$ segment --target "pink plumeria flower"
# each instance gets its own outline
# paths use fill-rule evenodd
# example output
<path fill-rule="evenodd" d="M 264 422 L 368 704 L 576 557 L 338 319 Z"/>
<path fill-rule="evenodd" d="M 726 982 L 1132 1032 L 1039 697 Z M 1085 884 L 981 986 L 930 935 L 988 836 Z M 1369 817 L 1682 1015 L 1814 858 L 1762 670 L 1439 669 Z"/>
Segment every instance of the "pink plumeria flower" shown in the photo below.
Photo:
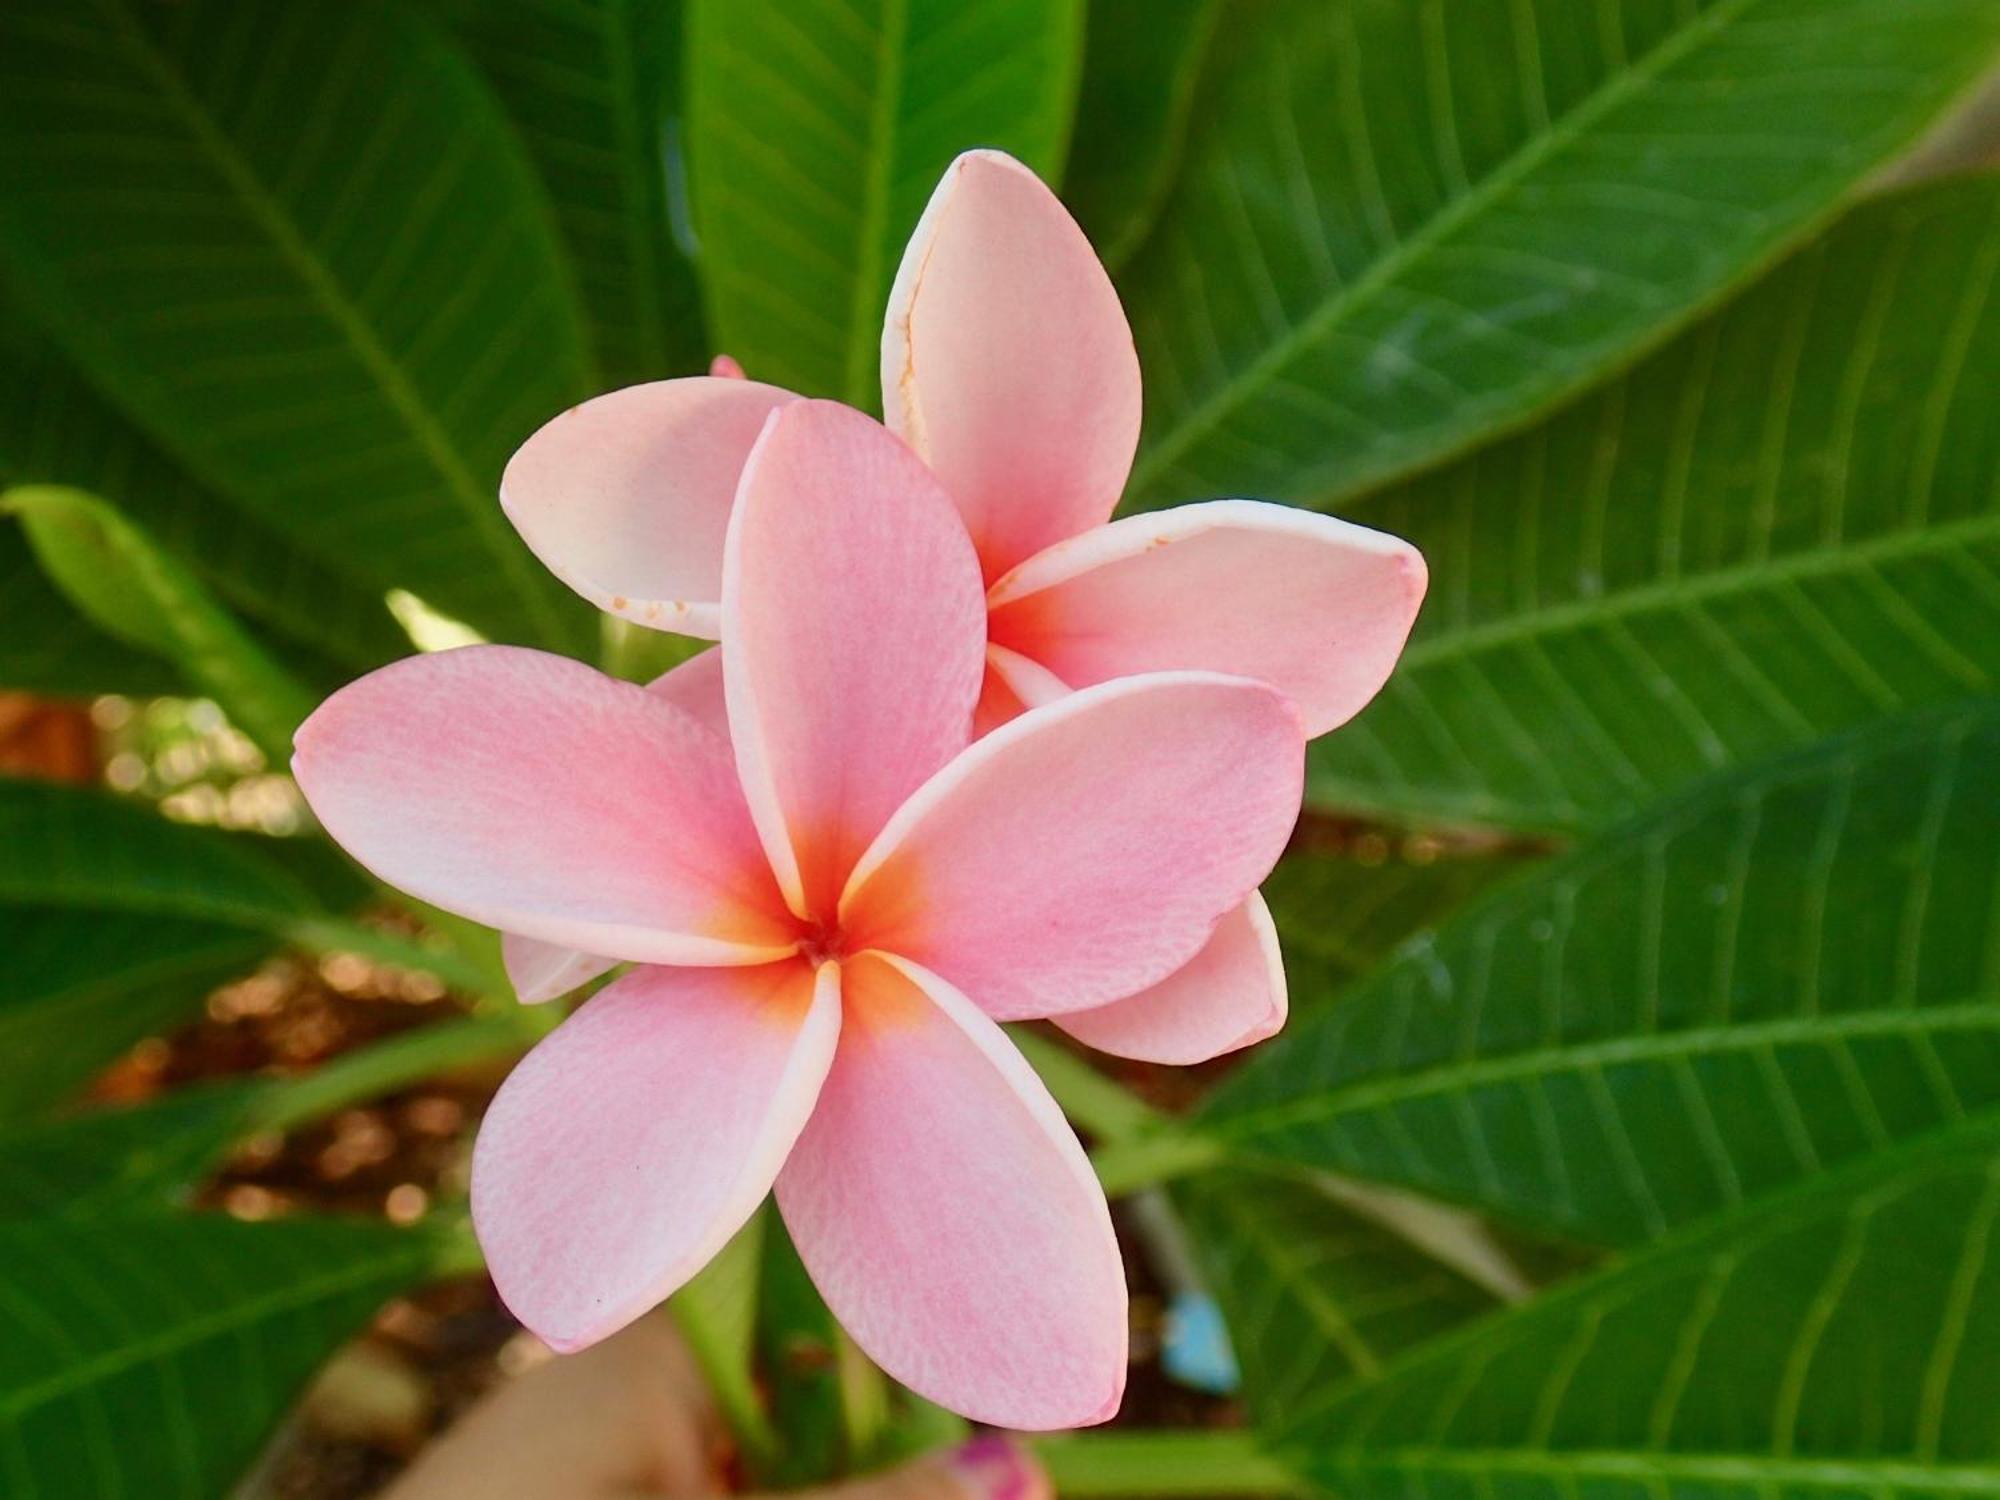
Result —
<path fill-rule="evenodd" d="M 885 321 L 882 377 L 887 424 L 924 460 L 956 504 L 979 558 L 986 605 L 985 674 L 975 723 L 982 732 L 1067 692 L 1147 670 L 1203 669 L 1260 678 L 1292 697 L 1315 737 L 1351 719 L 1385 683 L 1408 636 L 1426 585 L 1422 556 L 1400 538 L 1286 506 L 1228 499 L 1111 521 L 1135 453 L 1140 423 L 1140 375 L 1129 328 L 1107 273 L 1062 204 L 1025 166 L 995 151 L 968 152 L 948 168 L 904 254 Z M 662 381 L 602 395 L 547 424 L 516 455 L 503 480 L 502 501 L 527 543 L 555 573 L 602 608 L 642 624 L 704 637 L 718 634 L 727 519 L 744 461 L 769 412 L 798 399 L 719 358 L 712 377 Z M 1191 1064 L 1268 1037 L 1284 1024 L 1288 1002 L 1275 932 L 1263 900 L 1253 894 L 1177 981 L 1057 1021 L 1081 1041 L 1109 1053 L 1160 1063 Z M 507 949 L 523 999 L 559 995 L 604 966 L 519 941 Z"/>
<path fill-rule="evenodd" d="M 538 651 L 487 645 L 406 660 L 335 693 L 299 730 L 294 771 L 331 836 L 377 875 L 427 901 L 535 944 L 638 965 L 587 1001 L 520 1064 L 492 1102 L 474 1153 L 472 1214 L 497 1287 L 522 1321 L 561 1351 L 602 1340 L 677 1289 L 727 1241 L 771 1190 L 814 1281 L 863 1350 L 905 1384 L 978 1420 L 1031 1430 L 1096 1422 L 1117 1410 L 1127 1361 L 1124 1274 L 1102 1191 L 1061 1111 L 996 1022 L 1077 1012 L 1172 981 L 1280 856 L 1302 799 L 1304 734 L 1294 705 L 1265 683 L 1201 670 L 1129 676 L 1033 709 L 971 745 L 988 639 L 979 559 L 950 498 L 910 450 L 867 417 L 831 402 L 799 402 L 761 413 L 723 530 L 715 619 L 723 645 L 645 689 Z"/>

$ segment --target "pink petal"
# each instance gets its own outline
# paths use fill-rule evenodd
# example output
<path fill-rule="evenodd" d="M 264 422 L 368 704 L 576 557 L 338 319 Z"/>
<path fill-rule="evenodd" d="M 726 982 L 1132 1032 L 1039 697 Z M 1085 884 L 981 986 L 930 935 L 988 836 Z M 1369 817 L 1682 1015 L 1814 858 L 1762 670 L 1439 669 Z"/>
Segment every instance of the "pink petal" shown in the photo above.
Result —
<path fill-rule="evenodd" d="M 724 740 L 658 696 L 564 658 L 512 647 L 478 646 L 404 660 L 362 678 L 330 697 L 298 730 L 293 769 L 307 800 L 332 837 L 376 876 L 428 902 L 505 931 L 611 958 L 648 962 L 735 964 L 767 961 L 791 951 L 797 938 L 755 837 Z"/>
<path fill-rule="evenodd" d="M 619 960 L 604 958 L 514 933 L 502 933 L 502 956 L 507 975 L 520 1003 L 536 1004 L 558 999 L 616 966 Z"/>
<path fill-rule="evenodd" d="M 842 902 L 843 927 L 851 944 L 899 954 L 937 971 L 997 1019 L 1010 1020 L 1078 1011 L 1134 994 L 1174 973 L 1206 944 L 1217 921 L 1253 891 L 1278 859 L 1296 819 L 1302 793 L 1304 741 L 1295 708 L 1263 683 L 1205 673 L 1173 673 L 1121 679 L 1031 710 L 974 745 L 909 799 L 857 866 Z"/>
<path fill-rule="evenodd" d="M 1140 374 L 1131 334 L 1112 284 L 1083 233 L 1051 191 L 1022 164 L 993 150 L 962 154 L 947 170 L 906 248 L 891 295 L 883 339 L 884 408 L 889 426 L 926 459 L 956 500 L 973 535 L 989 582 L 1042 548 L 1103 522 L 1112 512 L 1129 472 L 1140 428 Z"/>
<path fill-rule="evenodd" d="M 843 964 L 844 1023 L 840 1047 L 816 1109 L 776 1184 L 779 1206 L 812 1278 L 845 1328 L 881 1368 L 923 1395 L 975 1420 L 1017 1429 L 1046 1429 L 1098 1423 L 1115 1414 L 1125 1381 L 1127 1328 L 1123 1267 L 1102 1191 L 1065 1117 L 1040 1081 L 995 1025 L 939 978 L 894 958 L 866 954 Z"/>
<path fill-rule="evenodd" d="M 567 585 L 600 608 L 645 626 L 712 638 L 719 632 L 718 606 L 724 535 L 738 476 L 769 412 L 796 398 L 779 388 L 740 379 L 697 377 L 638 385 L 596 397 L 556 417 L 531 436 L 509 461 L 501 482 L 501 504 L 530 549 Z"/>
<path fill-rule="evenodd" d="M 521 1003 L 539 1003 L 559 998 L 616 966 L 618 960 L 598 957 L 516 934 L 503 934 L 502 954 L 509 978 Z M 684 710 L 725 740 L 728 734 L 719 651 L 710 649 L 680 664 L 647 684 L 647 691 Z"/>
<path fill-rule="evenodd" d="M 1138 672 L 1199 667 L 1268 681 L 1299 703 L 1310 736 L 1325 733 L 1356 714 L 1386 681 L 1407 638 L 1426 587 L 1422 554 L 1398 538 L 1329 517 L 1253 501 L 1217 501 L 1125 518 L 1047 549 L 1001 580 L 990 593 L 993 641 L 1032 659 L 1075 688 Z"/>
<path fill-rule="evenodd" d="M 903 444 L 862 414 L 832 402 L 799 402 L 774 413 L 745 470 L 729 530 L 723 584 L 723 671 L 734 746 L 753 818 L 793 911 L 825 920 L 852 864 L 901 801 L 967 743 L 983 668 L 985 609 L 976 560 L 963 526 L 936 481 Z"/>
<path fill-rule="evenodd" d="M 1264 1040 L 1282 1028 L 1287 1014 L 1287 990 L 1276 930 L 1262 897 L 1254 894 L 1220 921 L 1207 945 L 1190 962 L 1153 987 L 1110 1004 L 1057 1017 L 1056 1024 L 1089 1047 L 1118 1056 L 1167 1065 L 1192 1065 Z"/>
<path fill-rule="evenodd" d="M 745 968 L 639 968 L 584 1004 L 519 1064 L 493 1100 L 476 1139 L 471 1192 L 475 1226 L 497 1289 L 511 1311 L 551 1346 L 567 1352 L 603 1339 L 653 1307 L 702 1267 L 759 1205 L 810 1113 L 836 1049 L 841 1023 L 837 970 L 791 961 Z"/>
<path fill-rule="evenodd" d="M 746 373 L 739 361 L 726 354 L 717 354 L 711 361 L 709 372 L 711 377 L 727 379 L 746 379 Z"/>

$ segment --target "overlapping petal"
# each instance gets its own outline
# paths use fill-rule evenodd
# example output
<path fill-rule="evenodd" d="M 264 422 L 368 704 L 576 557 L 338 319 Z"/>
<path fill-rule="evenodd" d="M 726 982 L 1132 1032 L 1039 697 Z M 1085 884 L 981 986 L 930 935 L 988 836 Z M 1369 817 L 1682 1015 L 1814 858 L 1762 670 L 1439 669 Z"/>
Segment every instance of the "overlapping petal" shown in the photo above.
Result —
<path fill-rule="evenodd" d="M 1253 891 L 1275 863 L 1294 825 L 1302 794 L 1304 738 L 1295 708 L 1264 684 L 1207 673 L 1163 673 L 1092 687 L 1023 715 L 977 743 L 910 798 L 859 863 L 840 906 L 848 941 L 904 955 L 941 975 L 999 1020 L 1057 1015 L 1120 1000 L 1164 979 L 1202 950 L 1218 920 Z"/>
<path fill-rule="evenodd" d="M 1028 657 L 1074 688 L 1138 672 L 1196 668 L 1250 676 L 1272 683 L 1299 704 L 1310 736 L 1326 733 L 1357 713 L 1386 681 L 1409 634 L 1425 590 L 1426 572 L 1418 550 L 1391 535 L 1294 508 L 1248 501 L 1215 501 L 1125 518 L 1062 542 L 1031 558 L 995 585 L 989 596 L 993 642 Z"/>
<path fill-rule="evenodd" d="M 1056 1017 L 1054 1023 L 1090 1047 L 1118 1056 L 1167 1065 L 1193 1065 L 1264 1040 L 1283 1027 L 1288 1008 L 1287 987 L 1276 930 L 1262 896 L 1253 895 L 1218 923 L 1209 941 L 1193 959 L 1153 987 L 1109 1004 Z"/>
<path fill-rule="evenodd" d="M 723 543 L 738 477 L 770 411 L 797 398 L 778 388 L 737 378 L 695 377 L 639 385 L 600 395 L 556 417 L 531 436 L 509 462 L 500 485 L 503 508 L 531 549 L 566 584 L 602 609 L 649 627 L 712 638 L 718 634 Z"/>
<path fill-rule="evenodd" d="M 559 1351 L 584 1347 L 614 1333 L 676 1289 L 715 1253 L 759 1205 L 812 1110 L 835 1052 L 841 1025 L 837 970 L 795 959 L 748 968 L 637 968 L 588 1001 L 517 1066 L 491 1104 L 477 1139 L 471 1205 L 482 1248 L 501 1296 L 521 1321 Z"/>
<path fill-rule="evenodd" d="M 977 563 L 963 527 L 937 482 L 907 448 L 878 424 L 838 403 L 798 402 L 773 414 L 746 467 L 728 532 L 723 583 L 723 676 L 735 753 L 753 818 L 789 903 L 801 915 L 824 921 L 853 862 L 905 798 L 967 744 L 984 664 L 985 610 Z"/>
<path fill-rule="evenodd" d="M 973 1419 L 1024 1430 L 1084 1425 L 1109 1418 L 1121 1397 L 1126 1365 L 1126 1299 L 1122 1264 L 1101 1188 L 1059 1107 L 999 1029 L 947 983 L 901 960 L 865 955 L 843 963 L 844 1020 L 841 1044 L 814 1113 L 777 1182 L 778 1202 L 800 1253 L 830 1307 L 864 1350 L 891 1375 Z"/>
<path fill-rule="evenodd" d="M 905 251 L 891 295 L 883 341 L 883 392 L 888 424 L 926 460 L 960 506 L 990 582 L 1042 548 L 1108 519 L 1129 473 L 1140 425 L 1140 374 L 1131 334 L 1111 282 L 1083 233 L 1051 191 L 1026 166 L 998 152 L 974 150 L 948 167 Z"/>
<path fill-rule="evenodd" d="M 791 951 L 796 935 L 756 839 L 725 741 L 669 701 L 564 658 L 511 647 L 479 646 L 407 659 L 364 677 L 330 697 L 298 731 L 293 768 L 307 800 L 328 831 L 350 854 L 384 880 L 440 907 L 511 933 L 611 958 L 657 963 L 729 964 L 765 961 Z"/>

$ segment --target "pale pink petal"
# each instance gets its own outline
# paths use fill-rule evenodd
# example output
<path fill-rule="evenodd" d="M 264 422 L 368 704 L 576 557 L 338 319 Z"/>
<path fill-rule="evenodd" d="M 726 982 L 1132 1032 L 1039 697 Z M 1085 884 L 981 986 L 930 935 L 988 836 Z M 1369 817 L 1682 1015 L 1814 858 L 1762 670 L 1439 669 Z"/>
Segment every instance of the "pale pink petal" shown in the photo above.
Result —
<path fill-rule="evenodd" d="M 507 975 L 520 1003 L 536 1004 L 558 999 L 615 967 L 620 960 L 603 958 L 515 933 L 502 933 L 502 956 Z"/>
<path fill-rule="evenodd" d="M 366 676 L 330 697 L 298 730 L 293 769 L 308 802 L 331 836 L 381 879 L 445 909 L 508 932 L 611 958 L 648 962 L 723 964 L 767 961 L 791 951 L 796 937 L 755 836 L 724 740 L 664 699 L 565 658 L 511 647 L 478 646 L 407 659 Z"/>
<path fill-rule="evenodd" d="M 1066 695 L 1071 689 L 1040 665 L 1012 651 L 989 643 L 986 652 L 986 674 L 974 720 L 974 737 L 982 737 L 1027 709 Z"/>
<path fill-rule="evenodd" d="M 746 467 L 728 534 L 723 587 L 723 670 L 733 743 L 752 815 L 793 911 L 825 920 L 854 861 L 902 800 L 966 744 L 983 671 L 985 609 L 976 560 L 960 519 L 924 465 L 879 424 L 836 402 L 798 402 L 773 414 Z"/>
<path fill-rule="evenodd" d="M 727 354 L 717 354 L 711 361 L 709 373 L 712 377 L 726 379 L 746 379 L 746 373 L 739 361 Z"/>
<path fill-rule="evenodd" d="M 740 379 L 696 377 L 632 386 L 591 399 L 546 423 L 515 453 L 502 476 L 500 496 L 506 513 L 536 556 L 567 585 L 599 607 L 643 626 L 712 638 L 717 635 L 723 543 L 729 511 L 743 464 L 770 411 L 796 398 L 779 388 Z"/>
<path fill-rule="evenodd" d="M 1207 945 L 1191 961 L 1153 987 L 1106 1005 L 1057 1017 L 1054 1023 L 1090 1047 L 1118 1056 L 1168 1065 L 1192 1065 L 1264 1040 L 1282 1028 L 1287 1014 L 1287 988 L 1276 931 L 1262 897 L 1254 894 L 1219 922 Z"/>
<path fill-rule="evenodd" d="M 519 1001 L 537 1003 L 559 998 L 613 968 L 618 962 L 514 934 L 503 934 L 502 957 Z M 719 651 L 710 648 L 647 683 L 647 691 L 680 708 L 726 740 L 728 734 Z"/>
<path fill-rule="evenodd" d="M 848 941 L 909 957 L 944 976 L 997 1019 L 1009 1020 L 1074 1012 L 1134 994 L 1172 974 L 1205 946 L 1217 921 L 1255 890 L 1281 853 L 1299 812 L 1303 777 L 1303 735 L 1291 702 L 1261 683 L 1203 672 L 1132 677 L 1090 688 L 1024 714 L 974 745 L 909 799 L 857 866 L 841 906 Z"/>
<path fill-rule="evenodd" d="M 1129 471 L 1140 427 L 1140 372 L 1129 328 L 1112 285 L 1085 236 L 1053 193 L 1027 167 L 999 152 L 973 150 L 948 167 L 907 247 L 891 294 L 883 340 L 883 389 L 888 424 L 930 463 L 964 513 L 990 581 L 1049 544 L 1099 524 L 1112 514 Z"/>
<path fill-rule="evenodd" d="M 1425 563 L 1416 548 L 1388 534 L 1289 507 L 1248 501 L 1217 501 L 1125 518 L 1050 548 L 1018 567 L 990 591 L 992 637 L 1077 688 L 1137 672 L 1196 667 L 1269 681 L 1299 704 L 1310 736 L 1327 732 L 1356 714 L 1387 680 L 1406 641 L 1425 591 Z"/>
<path fill-rule="evenodd" d="M 1102 1191 L 1060 1108 L 998 1028 L 945 982 L 899 960 L 866 954 L 842 964 L 844 1019 L 840 1047 L 814 1113 L 777 1181 L 777 1200 L 802 1258 L 831 1309 L 865 1352 L 887 1372 L 919 1393 L 977 1421 L 1018 1429 L 1046 1429 L 1100 1423 L 1116 1412 L 1126 1376 L 1127 1320 L 1123 1267 Z"/>
<path fill-rule="evenodd" d="M 758 1207 L 811 1111 L 836 1049 L 841 1023 L 837 970 L 793 961 L 728 969 L 640 968 L 618 980 L 583 1005 L 519 1064 L 494 1099 L 478 1131 L 470 1196 L 476 1230 L 496 1286 L 510 1310 L 552 1347 L 566 1352 L 595 1343 L 646 1312 L 698 1271 Z"/>

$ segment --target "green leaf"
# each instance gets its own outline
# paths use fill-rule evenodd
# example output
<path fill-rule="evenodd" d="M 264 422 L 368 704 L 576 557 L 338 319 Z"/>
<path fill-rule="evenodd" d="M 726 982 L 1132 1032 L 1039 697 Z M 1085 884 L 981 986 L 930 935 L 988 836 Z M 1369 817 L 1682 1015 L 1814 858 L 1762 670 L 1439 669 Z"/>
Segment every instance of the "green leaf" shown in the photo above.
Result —
<path fill-rule="evenodd" d="M 0 1347 L 0 1463 L 9 1494 L 22 1497 L 174 1495 L 199 1500 L 228 1492 L 315 1367 L 384 1301 L 444 1268 L 438 1236 L 372 1222 L 301 1219 L 255 1225 L 201 1216 L 159 1215 L 92 1221 L 0 1224 L 0 1314 L 9 1330 Z"/>
<path fill-rule="evenodd" d="M 776 1456 L 778 1441 L 757 1387 L 755 1347 L 765 1231 L 770 1212 L 767 1208 L 753 1215 L 712 1260 L 672 1297 L 667 1305 L 729 1427 L 754 1465 L 770 1464 Z"/>
<path fill-rule="evenodd" d="M 367 889 L 324 847 L 171 823 L 144 806 L 95 791 L 0 778 L 0 949 L 9 955 L 5 981 L 0 986 L 0 1119 L 23 1118 L 59 1101 L 131 1043 L 184 1015 L 217 985 L 244 972 L 281 940 L 318 941 L 332 917 L 358 903 Z"/>
<path fill-rule="evenodd" d="M 315 705 L 315 696 L 272 657 L 231 613 L 217 603 L 200 580 L 111 505 L 80 490 L 49 486 L 24 486 L 0 493 L 0 511 L 20 517 L 45 572 L 97 627 L 134 648 L 154 652 L 177 667 L 185 681 L 215 701 L 276 766 L 287 763 L 295 730 Z"/>
<path fill-rule="evenodd" d="M 1801 1497 L 2000 1494 L 2000 1236 L 2000 1118 L 1990 1114 L 1704 1223 L 1564 1289 L 1418 1351 L 1373 1382 L 1343 1390 L 1299 1416 L 1281 1451 L 1328 1491 L 1357 1500 L 1427 1494 L 1526 1497 L 1675 1495 L 1692 1500 L 1797 1500 Z"/>
<path fill-rule="evenodd" d="M 844 1473 L 850 1457 L 840 1361 L 842 1331 L 811 1280 L 779 1215 L 765 1214 L 757 1309 L 756 1342 L 780 1449 L 757 1479 L 780 1488 L 826 1480 Z"/>
<path fill-rule="evenodd" d="M 2000 376 L 2000 180 L 1990 177 L 1919 189 L 1860 209 L 1830 235 L 1658 354 L 1544 425 L 1351 510 L 1356 519 L 1410 535 L 1429 555 L 1434 591 L 1403 663 L 1377 704 L 1313 752 L 1312 794 L 1317 801 L 1542 826 L 1597 825 L 1634 810 L 1681 781 L 1901 708 L 2000 686 L 2000 441 L 1986 396 Z"/>
<path fill-rule="evenodd" d="M 182 686 L 176 674 L 155 656 L 134 649 L 107 636 L 86 620 L 48 580 L 18 527 L 0 523 L 0 615 L 10 621 L 33 621 L 33 629 L 14 628 L 0 633 L 0 690 L 23 691 L 50 697 L 88 697 L 107 692 L 142 694 L 166 693 Z"/>
<path fill-rule="evenodd" d="M 669 214 L 670 182 L 679 169 L 681 0 L 455 0 L 447 6 L 458 32 L 518 128 L 549 192 L 581 291 L 603 385 L 618 386 L 701 370 L 706 350 L 694 268 L 673 237 Z"/>
<path fill-rule="evenodd" d="M 166 7 L 125 0 L 19 0 L 0 11 L 0 258 L 17 294 L 88 377 L 195 476 L 335 568 L 413 592 L 492 635 L 584 645 L 591 616 L 538 567 L 507 525 L 494 497 L 503 460 L 527 433 L 585 389 L 580 317 L 543 198 L 510 127 L 463 57 L 414 7 L 368 3 L 330 7 L 261 0 L 194 0 Z"/>
<path fill-rule="evenodd" d="M 1261 1049 L 1209 1101 L 1204 1126 L 1233 1151 L 1397 1184 L 1487 1209 L 1528 1226 L 1603 1244 L 1635 1241 L 2000 1101 L 2000 868 L 1992 853 L 2000 839 L 2000 704 L 1989 702 L 1878 727 L 1705 785 L 1490 896 L 1330 1007 Z"/>
<path fill-rule="evenodd" d="M 1108 268 L 1119 268 L 1150 232 L 1183 159 L 1198 80 L 1222 8 L 1221 0 L 1090 0 L 1076 127 L 1064 179 L 1064 197 Z"/>
<path fill-rule="evenodd" d="M 102 495 L 158 539 L 235 609 L 294 648 L 288 660 L 308 651 L 324 659 L 312 680 L 331 686 L 358 671 L 408 653 L 410 643 L 384 607 L 382 588 L 361 583 L 353 570 L 338 571 L 311 560 L 293 543 L 201 485 L 88 386 L 47 339 L 33 332 L 23 314 L 0 297 L 0 488 L 29 484 L 72 486 Z M 177 684 L 160 676 L 148 690 L 164 691 Z M 0 536 L 0 549 L 17 550 L 10 536 Z M 85 687 L 107 686 L 84 677 Z M 19 612 L 10 618 L 43 618 Z"/>
<path fill-rule="evenodd" d="M 1121 278 L 1148 383 L 1147 435 L 1131 491 L 1141 507 L 1221 494 L 1253 494 L 1324 507 L 1516 425 L 1630 360 L 1820 224 L 1862 177 L 1910 143 L 1987 69 L 2000 42 L 2000 10 L 1985 0 L 1526 0 L 1471 6 L 1429 0 L 1271 0 L 1221 28 L 1195 116 L 1200 125 L 1158 230 Z"/>
<path fill-rule="evenodd" d="M 1495 1295 L 1403 1237 L 1312 1184 L 1271 1175 L 1229 1170 L 1195 1177 L 1172 1188 L 1208 1287 L 1223 1310 L 1243 1380 L 1244 1396 L 1260 1427 L 1280 1426 L 1306 1400 L 1348 1379 L 1377 1375 L 1393 1356 L 1499 1305 Z"/>
<path fill-rule="evenodd" d="M 1083 37 L 1080 0 L 690 0 L 688 147 L 693 208 L 711 331 L 717 347 L 737 357 L 752 377 L 870 409 L 880 406 L 879 353 L 885 300 L 905 242 L 946 166 L 962 150 L 980 146 L 1007 150 L 1053 181 L 1067 148 Z"/>
<path fill-rule="evenodd" d="M 61 1215 L 71 1219 L 169 1209 L 248 1128 L 271 1084 L 238 1080 L 223 1084 L 191 1086 L 138 1106 L 107 1109 L 0 1131 L 0 1223 Z"/>
<path fill-rule="evenodd" d="M 1504 850 L 1457 851 L 1420 846 L 1421 858 L 1391 851 L 1376 859 L 1306 849 L 1287 854 L 1261 888 L 1283 940 L 1293 1014 L 1302 1015 L 1369 970 L 1399 944 L 1425 934 L 1458 907 L 1530 862 L 1524 853 Z"/>

